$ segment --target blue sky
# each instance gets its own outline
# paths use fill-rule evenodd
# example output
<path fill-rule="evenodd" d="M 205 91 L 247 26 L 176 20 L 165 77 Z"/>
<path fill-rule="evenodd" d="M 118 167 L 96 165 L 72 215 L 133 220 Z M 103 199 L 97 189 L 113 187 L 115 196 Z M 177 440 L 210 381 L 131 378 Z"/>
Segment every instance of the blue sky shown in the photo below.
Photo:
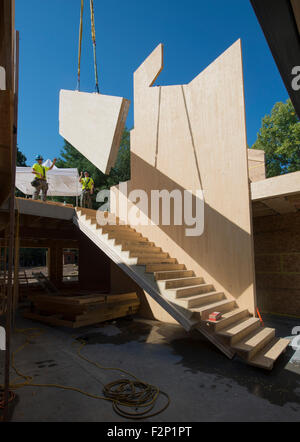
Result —
<path fill-rule="evenodd" d="M 165 67 L 156 84 L 186 84 L 240 37 L 242 39 L 244 66 L 247 129 L 249 146 L 254 143 L 264 115 L 270 112 L 275 102 L 287 100 L 288 95 L 252 8 L 249 0 L 153 0 L 149 2 L 145 0 L 94 0 L 100 85 L 100 89 L 103 94 L 122 96 L 133 100 L 133 73 L 155 47 L 162 42 L 165 47 Z M 77 65 L 80 0 L 16 0 L 16 27 L 20 32 L 20 83 L 19 106 L 19 147 L 26 156 L 29 164 L 33 163 L 35 154 L 40 153 L 46 158 L 58 157 L 64 142 L 58 132 L 59 91 L 63 89 L 75 90 L 77 81 Z M 94 92 L 93 60 L 90 27 L 89 1 L 85 0 L 85 11 L 81 81 L 81 90 Z M 133 125 L 133 103 L 126 123 L 130 129 Z"/>

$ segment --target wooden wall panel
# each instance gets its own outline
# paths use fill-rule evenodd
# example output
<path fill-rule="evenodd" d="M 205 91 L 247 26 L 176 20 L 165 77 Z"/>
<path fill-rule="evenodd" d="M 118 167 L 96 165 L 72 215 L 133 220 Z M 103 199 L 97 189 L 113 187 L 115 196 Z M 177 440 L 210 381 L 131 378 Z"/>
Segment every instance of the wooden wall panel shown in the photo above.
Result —
<path fill-rule="evenodd" d="M 128 113 L 130 102 L 120 97 L 106 96 L 107 95 L 86 93 L 76 91 L 60 90 L 60 97 L 59 126 L 59 131 L 62 136 L 105 174 L 109 174 L 111 168 L 115 165 Z"/>
<path fill-rule="evenodd" d="M 168 86 L 149 88 L 159 74 L 162 66 L 162 45 L 158 46 L 138 72 L 147 72 L 147 81 L 141 84 L 139 75 L 135 75 L 135 124 L 131 140 L 132 158 L 132 169 L 131 180 L 128 184 L 128 190 L 144 189 L 150 197 L 151 190 L 191 190 L 195 196 L 197 190 L 203 189 L 205 202 L 205 228 L 203 236 L 187 237 L 185 233 L 187 226 L 163 225 L 136 226 L 136 229 L 198 274 L 205 277 L 207 282 L 214 283 L 217 290 L 223 290 L 229 296 L 238 299 L 240 305 L 254 312 L 256 303 L 255 298 L 253 247 L 245 117 L 241 45 L 239 40 L 189 84 L 184 86 Z M 152 134 L 151 143 L 143 135 L 151 130 Z M 140 109 L 147 109 L 148 115 L 143 112 L 143 118 L 139 115 Z M 155 91 L 149 104 L 149 89 Z M 157 142 L 154 162 L 153 157 L 155 138 Z M 159 110 L 157 111 L 157 93 L 159 97 Z"/>

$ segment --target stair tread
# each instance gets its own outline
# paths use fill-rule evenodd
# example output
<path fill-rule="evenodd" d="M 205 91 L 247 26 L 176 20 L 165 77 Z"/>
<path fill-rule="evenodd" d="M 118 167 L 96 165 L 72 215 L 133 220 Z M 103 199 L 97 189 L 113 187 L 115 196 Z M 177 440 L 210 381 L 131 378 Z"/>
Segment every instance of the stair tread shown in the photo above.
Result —
<path fill-rule="evenodd" d="M 290 342 L 288 339 L 276 337 L 269 344 L 253 357 L 248 363 L 255 366 L 271 370 L 273 367 L 274 363 L 278 358 L 286 349 Z"/>
<path fill-rule="evenodd" d="M 253 324 L 258 323 L 261 321 L 257 318 L 247 318 L 249 319 L 244 319 L 225 328 L 216 333 L 226 337 L 231 337 L 236 335 L 244 330 L 248 327 L 252 325 Z"/>
<path fill-rule="evenodd" d="M 207 286 L 209 287 L 213 285 L 211 284 L 196 284 L 198 285 L 187 286 L 175 288 L 169 289 L 168 290 L 173 292 L 173 291 L 177 292 L 183 290 L 181 291 L 185 291 L 191 289 L 203 288 Z"/>
<path fill-rule="evenodd" d="M 219 295 L 223 294 L 225 296 L 223 292 L 219 291 L 213 291 L 209 292 L 200 294 L 195 294 L 191 296 L 182 298 L 176 298 L 176 301 L 182 303 L 188 302 L 191 300 L 195 300 L 199 299 L 200 300 L 209 297 L 214 297 L 215 295 Z"/>
<path fill-rule="evenodd" d="M 266 328 L 260 328 L 256 330 L 246 337 L 239 342 L 231 346 L 235 349 L 241 351 L 249 352 L 250 351 L 256 347 L 266 338 L 274 334 L 275 330 L 272 328 L 264 327 Z"/>
<path fill-rule="evenodd" d="M 201 277 L 191 276 L 192 277 L 187 276 L 185 277 L 170 279 L 164 279 L 159 281 L 162 282 L 177 282 L 181 281 L 183 282 L 187 280 L 196 280 L 201 279 Z M 188 288 L 188 286 L 182 286 L 183 289 L 184 288 Z M 177 287 L 180 288 L 182 288 L 181 287 Z M 194 287 L 196 286 L 191 286 Z M 174 272 L 176 272 L 175 270 Z"/>
<path fill-rule="evenodd" d="M 235 308 L 235 309 L 229 312 L 222 314 L 222 318 L 220 320 L 214 321 L 207 320 L 204 322 L 208 322 L 214 324 L 219 324 L 232 317 L 239 314 L 240 313 L 245 312 L 248 310 L 244 308 Z"/>
<path fill-rule="evenodd" d="M 203 305 L 202 307 L 191 308 L 191 309 L 193 312 L 197 312 L 202 313 L 211 308 L 215 308 L 231 303 L 235 301 L 233 300 L 225 299 L 225 300 L 217 302 L 210 304 Z"/>
<path fill-rule="evenodd" d="M 156 263 L 154 264 L 148 264 L 147 267 L 146 271 L 149 273 L 159 272 L 160 271 L 164 271 L 171 268 L 173 270 L 183 270 L 185 269 L 185 265 L 183 264 L 164 264 Z M 155 270 L 150 270 L 150 268 L 155 268 Z M 160 268 L 157 268 L 158 267 Z"/>
<path fill-rule="evenodd" d="M 179 273 L 181 274 L 183 273 L 187 275 L 183 277 L 186 278 L 191 277 L 193 276 L 186 276 L 188 275 L 192 275 L 193 273 L 193 271 L 187 270 L 162 270 L 160 271 L 156 271 L 155 270 L 154 275 L 157 279 L 162 273 L 165 275 L 167 275 L 173 277 L 174 275 Z M 168 279 L 164 279 L 162 280 L 168 281 Z M 159 281 L 163 281 L 161 280 L 159 279 Z M 174 278 L 170 278 L 172 279 Z"/>

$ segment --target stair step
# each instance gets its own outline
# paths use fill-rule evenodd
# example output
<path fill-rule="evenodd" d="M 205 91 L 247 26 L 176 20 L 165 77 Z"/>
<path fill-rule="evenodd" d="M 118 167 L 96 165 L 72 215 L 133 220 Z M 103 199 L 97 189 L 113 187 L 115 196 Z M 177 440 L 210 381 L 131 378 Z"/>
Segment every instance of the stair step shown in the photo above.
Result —
<path fill-rule="evenodd" d="M 215 303 L 204 306 L 197 308 L 193 308 L 192 311 L 194 312 L 194 316 L 197 317 L 199 316 L 202 320 L 207 320 L 208 316 L 215 311 L 218 311 L 224 313 L 234 309 L 236 307 L 236 303 L 235 300 L 231 300 L 225 299 L 226 300 L 215 302 Z"/>
<path fill-rule="evenodd" d="M 160 247 L 148 246 L 149 243 L 145 244 L 144 246 L 144 244 L 136 245 L 135 246 L 131 244 L 127 246 L 122 246 L 122 250 L 124 251 L 128 251 L 134 253 L 143 254 L 141 253 L 150 254 L 159 254 L 163 253 L 161 248 Z"/>
<path fill-rule="evenodd" d="M 138 239 L 143 238 L 141 234 L 137 232 L 133 231 L 113 230 L 112 231 L 108 230 L 107 231 L 103 231 L 103 233 L 109 233 L 107 234 L 112 235 L 116 238 L 121 238 Z M 105 229 L 100 229 L 103 230 Z"/>
<path fill-rule="evenodd" d="M 90 225 L 97 225 L 97 228 L 101 229 L 114 230 L 136 231 L 126 224 L 106 224 L 102 225 L 98 223 L 98 221 L 96 217 L 92 217 L 86 216 L 86 221 L 89 222 Z"/>
<path fill-rule="evenodd" d="M 163 258 L 157 257 L 159 258 L 153 257 L 149 257 L 151 258 L 145 257 L 143 257 L 138 259 L 137 265 L 142 265 L 155 264 L 157 263 L 162 264 L 166 263 L 167 264 L 176 264 L 177 260 L 174 258 Z"/>
<path fill-rule="evenodd" d="M 239 342 L 232 346 L 234 349 L 240 352 L 245 356 L 247 360 L 251 359 L 262 349 L 275 337 L 275 329 L 271 328 L 260 328 L 252 333 L 248 336 Z"/>
<path fill-rule="evenodd" d="M 142 252 L 138 251 L 130 251 L 129 254 L 130 258 L 153 258 L 157 259 L 160 258 L 169 258 L 169 254 L 160 252 L 158 253 L 153 253 L 150 248 L 150 250 L 146 249 L 148 250 Z"/>
<path fill-rule="evenodd" d="M 209 284 L 198 284 L 200 285 L 189 286 L 181 288 L 167 290 L 168 296 L 169 297 L 175 299 L 187 297 L 194 295 L 198 295 L 214 291 L 214 289 L 213 285 Z"/>
<path fill-rule="evenodd" d="M 109 239 L 117 239 L 130 241 L 131 240 L 133 241 L 146 242 L 149 240 L 148 239 L 143 237 L 139 234 L 135 232 L 120 232 L 114 231 L 112 232 L 108 232 L 108 235 Z"/>
<path fill-rule="evenodd" d="M 173 270 L 169 271 L 159 271 L 154 274 L 156 280 L 165 280 L 177 278 L 194 277 L 195 275 L 194 271 L 190 270 Z"/>
<path fill-rule="evenodd" d="M 237 308 L 233 310 L 223 314 L 221 319 L 220 320 L 215 322 L 213 321 L 206 321 L 207 325 L 212 328 L 215 332 L 219 331 L 227 327 L 231 324 L 239 321 L 250 316 L 249 311 L 246 309 Z"/>
<path fill-rule="evenodd" d="M 230 325 L 229 327 L 223 329 L 216 334 L 230 340 L 230 345 L 233 345 L 240 341 L 245 337 L 256 329 L 260 327 L 260 320 L 257 318 L 249 318 Z"/>
<path fill-rule="evenodd" d="M 148 273 L 152 273 L 162 271 L 168 270 L 166 271 L 173 270 L 185 270 L 185 265 L 183 264 L 148 264 L 146 268 L 146 272 Z"/>
<path fill-rule="evenodd" d="M 126 251 L 130 251 L 128 250 L 132 247 L 152 248 L 155 244 L 153 242 L 145 241 L 144 237 L 142 240 L 129 240 L 116 238 L 115 241 L 116 245 L 121 245 L 123 250 Z"/>
<path fill-rule="evenodd" d="M 225 296 L 223 292 L 211 292 L 199 295 L 194 295 L 190 297 L 176 299 L 176 303 L 183 306 L 184 307 L 189 309 L 193 309 L 204 305 L 208 305 L 222 300 L 226 297 Z"/>
<path fill-rule="evenodd" d="M 252 358 L 248 363 L 256 367 L 263 368 L 271 371 L 275 362 L 279 357 L 286 349 L 290 342 L 288 339 L 280 338 L 274 338 L 271 342 Z"/>
<path fill-rule="evenodd" d="M 133 233 L 137 233 L 135 230 L 126 225 L 108 225 L 102 226 L 98 225 L 98 226 L 104 233 L 111 232 L 124 232 Z"/>
<path fill-rule="evenodd" d="M 159 279 L 158 284 L 161 289 L 170 289 L 183 287 L 196 285 L 203 284 L 204 282 L 204 278 L 200 277 L 196 277 L 192 276 L 194 277 L 184 278 L 168 279 L 164 280 L 160 280 Z"/>

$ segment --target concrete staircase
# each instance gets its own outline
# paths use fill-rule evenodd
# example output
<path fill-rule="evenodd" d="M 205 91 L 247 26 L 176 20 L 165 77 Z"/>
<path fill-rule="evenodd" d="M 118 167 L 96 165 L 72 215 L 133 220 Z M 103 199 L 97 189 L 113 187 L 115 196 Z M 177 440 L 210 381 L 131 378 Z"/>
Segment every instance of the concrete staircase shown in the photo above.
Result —
<path fill-rule="evenodd" d="M 262 327 L 260 320 L 251 316 L 248 310 L 239 308 L 235 299 L 226 297 L 224 293 L 215 290 L 214 286 L 178 262 L 156 245 L 129 226 L 122 223 L 119 219 L 115 219 L 116 225 L 106 225 L 102 227 L 97 223 L 97 212 L 98 220 L 107 216 L 104 212 L 98 212 L 88 209 L 77 209 L 73 221 L 101 250 L 121 268 L 144 290 L 151 296 L 176 320 L 187 330 L 195 329 L 200 332 L 231 359 L 238 353 L 248 364 L 271 370 L 275 362 L 289 344 L 288 340 L 275 337 L 275 330 L 270 328 Z M 215 322 L 208 321 L 209 314 L 215 311 L 222 312 L 222 320 Z"/>

